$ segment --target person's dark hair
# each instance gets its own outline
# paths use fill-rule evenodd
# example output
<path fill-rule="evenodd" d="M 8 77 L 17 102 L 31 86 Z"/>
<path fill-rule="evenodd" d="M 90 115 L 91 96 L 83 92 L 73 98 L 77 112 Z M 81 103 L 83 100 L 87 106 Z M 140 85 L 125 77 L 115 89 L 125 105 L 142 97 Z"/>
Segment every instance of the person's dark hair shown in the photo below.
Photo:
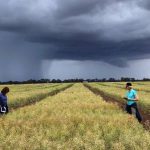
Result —
<path fill-rule="evenodd" d="M 1 93 L 5 95 L 10 91 L 8 87 L 4 87 L 1 91 Z"/>
<path fill-rule="evenodd" d="M 126 82 L 126 86 L 132 86 L 132 83 L 128 82 L 127 84 Z"/>

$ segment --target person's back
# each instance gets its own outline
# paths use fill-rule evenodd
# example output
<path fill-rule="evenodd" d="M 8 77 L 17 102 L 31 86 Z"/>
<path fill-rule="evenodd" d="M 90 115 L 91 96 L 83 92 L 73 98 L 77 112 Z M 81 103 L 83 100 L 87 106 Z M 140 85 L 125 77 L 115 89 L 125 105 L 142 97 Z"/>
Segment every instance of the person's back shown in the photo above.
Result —
<path fill-rule="evenodd" d="M 8 113 L 8 107 L 7 100 L 7 96 L 6 96 L 9 91 L 9 89 L 10 88 L 6 87 L 4 88 L 3 88 L 0 94 L 0 113 L 3 114 Z"/>

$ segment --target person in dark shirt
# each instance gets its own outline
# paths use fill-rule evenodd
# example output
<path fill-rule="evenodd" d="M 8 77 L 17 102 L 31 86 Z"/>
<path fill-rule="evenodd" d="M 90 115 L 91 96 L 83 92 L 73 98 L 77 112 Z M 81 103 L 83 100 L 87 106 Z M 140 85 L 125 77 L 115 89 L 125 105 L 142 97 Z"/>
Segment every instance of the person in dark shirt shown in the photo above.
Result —
<path fill-rule="evenodd" d="M 1 92 L 0 95 L 0 114 L 5 114 L 9 112 L 7 101 L 7 93 L 10 91 L 8 87 L 4 87 Z"/>

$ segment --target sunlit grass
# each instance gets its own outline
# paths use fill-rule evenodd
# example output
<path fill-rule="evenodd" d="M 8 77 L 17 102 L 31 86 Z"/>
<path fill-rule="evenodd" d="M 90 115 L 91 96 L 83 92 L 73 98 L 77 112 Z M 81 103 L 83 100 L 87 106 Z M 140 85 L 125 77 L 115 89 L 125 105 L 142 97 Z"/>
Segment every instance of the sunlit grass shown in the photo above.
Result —
<path fill-rule="evenodd" d="M 11 92 L 9 93 L 15 93 L 13 92 L 18 93 L 34 90 L 46 88 L 53 87 L 61 84 L 54 83 L 56 84 L 50 83 L 44 83 L 42 84 L 19 84 L 5 85 L 0 85 L 0 89 L 1 89 L 6 86 L 9 87 Z"/>
<path fill-rule="evenodd" d="M 76 85 L 53 97 L 49 97 L 33 106 L 29 106 L 15 111 L 0 119 L 0 134 L 1 132 L 0 141 L 1 141 L 0 146 L 1 149 L 13 149 L 18 150 L 33 149 L 31 150 L 40 149 L 38 150 L 44 149 L 53 150 L 57 149 L 68 150 L 105 150 L 109 149 L 120 150 L 126 149 L 131 150 L 135 149 L 138 150 L 150 150 L 150 133 L 144 130 L 142 126 L 137 122 L 135 118 L 129 116 L 123 112 L 115 105 L 104 102 L 102 98 L 93 94 L 87 89 L 80 84 L 76 84 Z"/>
<path fill-rule="evenodd" d="M 102 91 L 104 91 L 104 92 L 113 96 L 119 101 L 124 101 L 125 103 L 125 100 L 121 97 L 124 97 L 126 94 L 127 90 L 125 89 L 113 86 L 114 85 L 111 85 L 115 83 L 103 83 L 109 86 L 104 86 L 99 83 L 90 83 L 88 84 Z M 145 112 L 150 113 L 150 92 L 140 91 L 136 91 L 138 92 L 139 100 L 138 102 L 141 107 L 142 107 L 143 111 L 147 111 Z"/>
<path fill-rule="evenodd" d="M 138 90 L 139 91 L 144 91 L 142 92 L 147 91 L 145 92 L 150 92 L 150 82 L 133 82 L 132 84 L 134 89 Z M 103 83 L 98 83 L 100 84 L 109 86 L 121 88 L 125 88 L 126 82 L 101 82 Z"/>
<path fill-rule="evenodd" d="M 16 86 L 14 85 L 9 87 L 10 89 L 10 91 L 8 95 L 8 104 L 10 108 L 11 109 L 22 106 L 41 100 L 41 99 L 47 97 L 45 96 L 49 96 L 50 93 L 54 91 L 56 91 L 69 85 L 70 84 L 56 84 L 58 85 L 54 84 L 36 84 L 34 85 L 30 84 L 28 85 L 22 85 Z M 20 92 L 20 88 L 22 88 L 23 91 L 21 91 Z M 17 90 L 18 88 L 18 92 Z"/>

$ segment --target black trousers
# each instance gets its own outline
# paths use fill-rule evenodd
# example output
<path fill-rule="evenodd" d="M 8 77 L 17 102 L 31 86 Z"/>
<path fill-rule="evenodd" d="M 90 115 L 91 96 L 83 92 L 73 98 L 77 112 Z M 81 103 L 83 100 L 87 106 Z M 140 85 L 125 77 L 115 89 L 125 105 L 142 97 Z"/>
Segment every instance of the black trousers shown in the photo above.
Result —
<path fill-rule="evenodd" d="M 136 109 L 135 110 L 136 117 L 140 123 L 142 120 L 142 118 L 139 111 L 136 103 L 135 103 L 131 105 L 126 105 L 126 109 L 127 113 L 132 114 L 132 108 Z"/>

